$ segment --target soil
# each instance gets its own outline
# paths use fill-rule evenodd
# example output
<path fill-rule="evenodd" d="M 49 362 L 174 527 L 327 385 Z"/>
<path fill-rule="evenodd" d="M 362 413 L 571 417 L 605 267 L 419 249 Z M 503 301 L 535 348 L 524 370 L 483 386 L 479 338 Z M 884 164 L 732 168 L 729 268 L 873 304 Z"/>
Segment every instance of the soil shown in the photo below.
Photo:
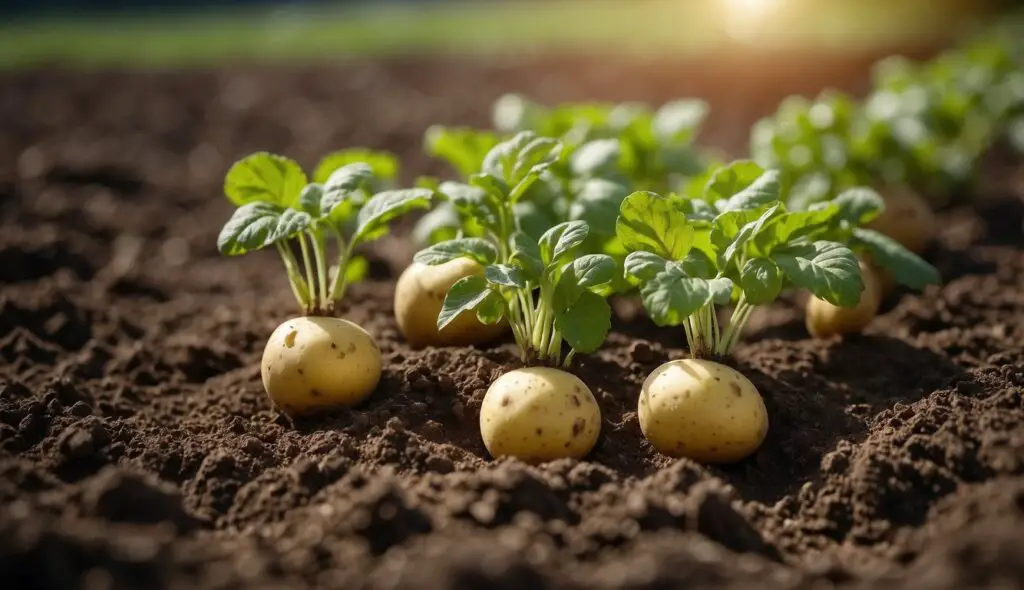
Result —
<path fill-rule="evenodd" d="M 481 399 L 490 381 L 516 361 L 509 342 L 482 347 L 412 350 L 400 339 L 391 311 L 393 281 L 412 251 L 400 232 L 372 250 L 372 279 L 353 288 L 344 314 L 372 332 L 385 355 L 384 380 L 370 400 L 358 408 L 294 421 L 273 410 L 260 385 L 259 360 L 267 336 L 295 307 L 277 261 L 269 252 L 227 260 L 213 246 L 229 210 L 219 186 L 231 160 L 259 148 L 288 153 L 307 165 L 332 148 L 358 144 L 389 149 L 403 157 L 406 178 L 448 171 L 420 155 L 422 132 L 431 123 L 486 125 L 490 102 L 504 91 L 522 91 L 544 102 L 584 98 L 659 102 L 682 95 L 704 96 L 714 107 L 705 142 L 742 155 L 748 125 L 791 92 L 813 93 L 826 84 L 862 90 L 872 55 L 806 61 L 766 55 L 741 64 L 749 74 L 687 62 L 532 58 L 493 60 L 414 58 L 274 68 L 247 66 L 215 71 L 73 73 L 55 68 L 0 75 L 0 535 L 0 576 L 6 588 L 284 588 L 413 589 L 902 588 L 1008 588 L 1024 586 L 1024 192 L 1004 175 L 974 207 L 943 211 L 941 240 L 927 253 L 946 281 L 919 294 L 897 292 L 864 336 L 817 341 L 807 337 L 796 300 L 782 301 L 759 312 L 734 360 L 764 395 L 772 423 L 762 450 L 736 466 L 710 467 L 658 455 L 642 440 L 636 416 L 636 394 L 645 376 L 661 362 L 684 354 L 682 333 L 653 328 L 631 300 L 616 301 L 618 320 L 605 348 L 575 365 L 602 405 L 604 434 L 590 458 L 535 467 L 487 458 L 476 428 Z"/>

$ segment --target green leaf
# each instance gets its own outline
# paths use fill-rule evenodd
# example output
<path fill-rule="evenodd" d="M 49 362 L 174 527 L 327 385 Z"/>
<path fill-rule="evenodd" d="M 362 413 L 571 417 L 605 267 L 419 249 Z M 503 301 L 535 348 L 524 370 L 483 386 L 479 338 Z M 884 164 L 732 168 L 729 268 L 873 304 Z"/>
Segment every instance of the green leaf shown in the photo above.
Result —
<path fill-rule="evenodd" d="M 371 168 L 365 163 L 359 162 L 343 166 L 334 171 L 325 182 L 321 190 L 321 197 L 319 205 L 319 218 L 327 218 L 337 226 L 348 221 L 359 207 L 363 205 L 367 197 L 366 192 L 374 177 Z"/>
<path fill-rule="evenodd" d="M 587 291 L 582 293 L 573 306 L 561 313 L 555 313 L 555 325 L 568 345 L 579 353 L 590 353 L 596 351 L 604 342 L 611 327 L 611 309 L 604 297 L 592 292 Z"/>
<path fill-rule="evenodd" d="M 395 155 L 387 152 L 360 148 L 355 148 L 330 153 L 321 160 L 315 170 L 313 177 L 314 182 L 324 184 L 334 172 L 345 166 L 356 163 L 364 164 L 372 171 L 372 175 L 378 179 L 391 182 L 397 178 L 399 170 L 399 161 Z"/>
<path fill-rule="evenodd" d="M 492 264 L 484 268 L 484 275 L 487 281 L 493 285 L 500 287 L 526 289 L 526 281 L 521 271 L 516 267 L 503 264 Z"/>
<path fill-rule="evenodd" d="M 810 244 L 794 245 L 775 251 L 775 261 L 786 277 L 796 286 L 807 289 L 817 297 L 841 307 L 849 307 L 857 304 L 864 287 L 857 258 L 849 248 L 836 242 L 820 241 Z"/>
<path fill-rule="evenodd" d="M 659 326 L 676 326 L 681 324 L 691 315 L 710 301 L 712 294 L 708 281 L 698 278 L 687 277 L 679 266 L 670 264 L 665 270 L 641 286 L 640 292 L 644 305 L 653 321 Z"/>
<path fill-rule="evenodd" d="M 531 201 L 520 201 L 514 205 L 513 212 L 518 229 L 532 238 L 538 239 L 550 228 L 556 223 L 556 216 L 554 212 L 549 209 Z"/>
<path fill-rule="evenodd" d="M 684 257 L 693 245 L 695 229 L 688 222 L 684 213 L 675 206 L 669 199 L 652 192 L 635 192 L 627 197 L 622 204 L 616 226 L 616 234 L 629 251 L 648 251 L 670 260 L 678 260 Z"/>
<path fill-rule="evenodd" d="M 702 250 L 694 248 L 687 255 L 684 259 L 677 262 L 687 276 L 709 279 L 718 274 L 718 270 L 716 262 L 709 257 L 709 255 Z"/>
<path fill-rule="evenodd" d="M 609 283 L 615 278 L 617 268 L 614 260 L 609 256 L 601 254 L 588 254 L 580 257 L 570 263 L 576 283 L 580 288 L 589 289 Z"/>
<path fill-rule="evenodd" d="M 704 189 L 703 198 L 706 202 L 713 204 L 719 201 L 728 201 L 734 196 L 739 194 L 752 185 L 765 174 L 765 170 L 751 160 L 738 160 L 717 169 L 711 177 Z"/>
<path fill-rule="evenodd" d="M 733 291 L 735 286 L 732 280 L 726 277 L 718 277 L 708 281 L 708 286 L 711 300 L 720 305 L 725 305 L 729 303 L 732 297 Z"/>
<path fill-rule="evenodd" d="M 437 320 L 438 331 L 443 329 L 457 318 L 462 313 L 473 309 L 485 302 L 492 293 L 485 278 L 480 276 L 473 275 L 461 279 L 452 286 L 446 296 Z"/>
<path fill-rule="evenodd" d="M 299 195 L 308 182 L 305 174 L 299 165 L 291 159 L 265 152 L 259 152 L 244 158 L 233 165 L 228 172 L 225 179 L 224 190 L 228 199 L 238 207 L 255 202 L 262 202 L 287 207 L 296 206 Z"/>
<path fill-rule="evenodd" d="M 865 187 L 860 187 L 843 191 L 831 201 L 839 210 L 838 217 L 856 227 L 861 226 L 871 221 L 881 214 L 884 209 L 884 201 L 876 191 Z"/>
<path fill-rule="evenodd" d="M 505 201 L 511 192 L 509 186 L 501 177 L 488 173 L 473 174 L 469 179 L 471 185 L 481 189 L 494 198 L 501 202 Z"/>
<path fill-rule="evenodd" d="M 344 270 L 346 283 L 353 284 L 364 280 L 369 274 L 369 262 L 364 256 L 354 256 L 348 260 Z"/>
<path fill-rule="evenodd" d="M 689 220 L 703 222 L 711 222 L 720 214 L 717 210 L 702 199 L 697 198 L 679 197 L 675 199 L 676 205 L 680 208 Z"/>
<path fill-rule="evenodd" d="M 569 209 L 569 219 L 586 221 L 592 234 L 602 236 L 611 236 L 615 234 L 616 222 L 623 200 L 629 193 L 628 187 L 618 182 L 598 178 L 588 179 L 582 183 Z"/>
<path fill-rule="evenodd" d="M 414 257 L 415 262 L 428 265 L 440 265 L 459 258 L 469 258 L 485 266 L 493 264 L 497 258 L 497 250 L 489 241 L 481 238 L 460 238 L 437 243 L 418 252 Z"/>
<path fill-rule="evenodd" d="M 500 199 L 482 188 L 467 184 L 452 182 L 442 182 L 439 187 L 439 191 L 452 205 L 463 220 L 475 220 L 484 227 L 493 229 L 498 226 L 501 204 Z"/>
<path fill-rule="evenodd" d="M 520 268 L 528 280 L 533 281 L 539 280 L 544 271 L 544 265 L 541 259 L 541 255 L 539 246 L 536 241 L 529 236 L 521 232 L 513 233 L 513 250 L 510 258 L 510 262 Z"/>
<path fill-rule="evenodd" d="M 781 185 L 778 171 L 769 169 L 748 185 L 742 188 L 729 197 L 714 201 L 715 207 L 720 211 L 728 211 L 758 209 L 763 206 L 779 200 L 781 195 Z M 717 182 L 713 177 L 711 187 Z"/>
<path fill-rule="evenodd" d="M 636 251 L 628 254 L 624 261 L 625 273 L 629 276 L 634 277 L 644 282 L 652 280 L 657 275 L 665 270 L 668 263 L 665 259 L 653 253 L 641 251 Z"/>
<path fill-rule="evenodd" d="M 663 105 L 656 113 L 653 119 L 652 126 L 655 135 L 663 142 L 683 143 L 691 141 L 707 116 L 709 108 L 706 102 L 699 100 L 678 100 Z"/>
<path fill-rule="evenodd" d="M 740 272 L 740 285 L 749 303 L 755 305 L 767 304 L 775 299 L 779 294 L 783 286 L 783 276 L 778 266 L 768 258 L 759 257 L 748 260 Z"/>
<path fill-rule="evenodd" d="M 584 292 L 591 291 L 597 292 L 603 287 L 609 285 L 616 277 L 617 268 L 613 259 L 607 255 L 595 254 L 581 257 L 569 263 L 562 269 L 561 276 L 558 277 L 552 304 L 557 313 L 572 307 Z"/>
<path fill-rule="evenodd" d="M 489 325 L 497 324 L 505 314 L 505 301 L 499 293 L 491 291 L 484 300 L 476 306 L 477 317 L 480 322 Z"/>
<path fill-rule="evenodd" d="M 400 216 L 414 210 L 430 208 L 433 192 L 427 189 L 405 189 L 384 192 L 374 195 L 358 213 L 356 230 L 353 239 L 353 243 L 361 243 L 373 240 L 385 234 L 389 223 Z"/>
<path fill-rule="evenodd" d="M 541 260 L 546 266 L 561 261 L 564 256 L 571 254 L 573 250 L 585 241 L 590 230 L 584 221 L 570 221 L 561 223 L 553 227 L 543 234 L 539 241 Z"/>
<path fill-rule="evenodd" d="M 419 219 L 414 228 L 412 234 L 415 244 L 422 247 L 449 239 L 454 239 L 462 227 L 462 222 L 456 209 L 451 202 L 442 202 Z"/>
<path fill-rule="evenodd" d="M 513 183 L 519 183 L 529 175 L 534 176 L 538 175 L 554 163 L 561 145 L 557 140 L 544 137 L 536 137 L 527 143 L 516 156 L 515 164 L 512 169 L 512 178 L 507 180 Z"/>
<path fill-rule="evenodd" d="M 238 255 L 263 248 L 280 240 L 290 238 L 307 229 L 311 222 L 310 216 L 305 212 L 282 208 L 268 203 L 254 202 L 238 207 L 218 235 L 218 248 L 225 255 Z"/>
<path fill-rule="evenodd" d="M 448 162 L 463 178 L 467 178 L 474 173 L 480 170 L 485 156 L 500 140 L 494 132 L 467 128 L 448 128 L 441 126 L 431 126 L 427 131 L 424 138 L 425 150 L 429 155 L 441 158 Z"/>
<path fill-rule="evenodd" d="M 828 229 L 832 220 L 838 214 L 839 210 L 833 203 L 822 203 L 808 211 L 790 212 L 777 214 L 762 227 L 754 239 L 755 246 L 758 252 L 763 255 L 769 255 L 774 249 L 785 245 L 798 239 L 820 237 Z"/>
<path fill-rule="evenodd" d="M 619 139 L 600 139 L 587 142 L 582 145 L 572 154 L 570 167 L 574 175 L 581 177 L 594 176 L 613 169 L 617 167 L 621 153 Z"/>
<path fill-rule="evenodd" d="M 324 193 L 322 185 L 317 183 L 310 183 L 304 187 L 299 196 L 299 208 L 309 214 L 312 218 L 316 219 L 320 217 L 321 213 L 321 202 Z"/>
<path fill-rule="evenodd" d="M 910 288 L 919 290 L 929 285 L 941 283 L 941 277 L 937 269 L 918 256 L 890 238 L 873 230 L 858 228 L 854 230 L 853 245 L 866 249 L 873 262 L 891 274 L 896 282 Z"/>
<path fill-rule="evenodd" d="M 779 205 L 775 205 L 764 211 L 758 218 L 743 225 L 739 231 L 723 252 L 723 258 L 720 264 L 723 268 L 731 263 L 737 253 L 745 250 L 745 246 L 753 239 L 758 236 L 768 223 L 778 214 L 780 209 Z"/>

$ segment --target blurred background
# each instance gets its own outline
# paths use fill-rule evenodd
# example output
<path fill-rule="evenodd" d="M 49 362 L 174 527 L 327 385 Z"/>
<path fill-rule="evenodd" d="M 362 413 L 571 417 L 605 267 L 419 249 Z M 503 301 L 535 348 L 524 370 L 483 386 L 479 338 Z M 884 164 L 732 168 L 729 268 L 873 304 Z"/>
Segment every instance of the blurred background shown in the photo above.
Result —
<path fill-rule="evenodd" d="M 880 46 L 925 46 L 940 43 L 970 27 L 977 19 L 1024 4 L 1013 0 L 430 0 L 0 0 L 0 62 L 9 66 L 58 61 L 80 64 L 141 64 L 170 65 L 208 63 L 231 59 L 259 60 L 316 59 L 346 55 L 442 52 L 448 53 L 581 51 L 607 53 L 709 53 L 735 47 L 857 50 Z"/>

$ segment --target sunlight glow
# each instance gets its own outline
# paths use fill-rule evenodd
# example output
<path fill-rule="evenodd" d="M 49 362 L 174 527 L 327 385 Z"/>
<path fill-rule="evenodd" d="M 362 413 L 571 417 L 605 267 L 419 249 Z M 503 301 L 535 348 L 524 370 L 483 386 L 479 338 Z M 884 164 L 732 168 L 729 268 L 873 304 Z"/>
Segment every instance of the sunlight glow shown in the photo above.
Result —
<path fill-rule="evenodd" d="M 773 16 L 787 0 L 720 0 L 726 33 L 736 41 L 745 42 L 753 41 L 761 28 L 767 25 Z"/>

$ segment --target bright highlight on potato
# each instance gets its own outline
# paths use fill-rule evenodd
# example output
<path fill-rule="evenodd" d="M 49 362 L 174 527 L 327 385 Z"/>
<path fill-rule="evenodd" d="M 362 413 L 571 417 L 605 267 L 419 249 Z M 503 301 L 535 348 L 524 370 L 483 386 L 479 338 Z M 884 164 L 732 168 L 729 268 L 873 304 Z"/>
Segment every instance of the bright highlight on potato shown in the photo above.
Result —
<path fill-rule="evenodd" d="M 684 359 L 665 363 L 653 371 L 642 386 L 638 408 L 638 416 L 642 433 L 659 452 L 674 457 L 685 457 L 705 463 L 730 463 L 745 458 L 757 450 L 767 434 L 769 423 L 764 402 L 753 384 L 739 372 L 727 366 L 708 360 Z"/>

